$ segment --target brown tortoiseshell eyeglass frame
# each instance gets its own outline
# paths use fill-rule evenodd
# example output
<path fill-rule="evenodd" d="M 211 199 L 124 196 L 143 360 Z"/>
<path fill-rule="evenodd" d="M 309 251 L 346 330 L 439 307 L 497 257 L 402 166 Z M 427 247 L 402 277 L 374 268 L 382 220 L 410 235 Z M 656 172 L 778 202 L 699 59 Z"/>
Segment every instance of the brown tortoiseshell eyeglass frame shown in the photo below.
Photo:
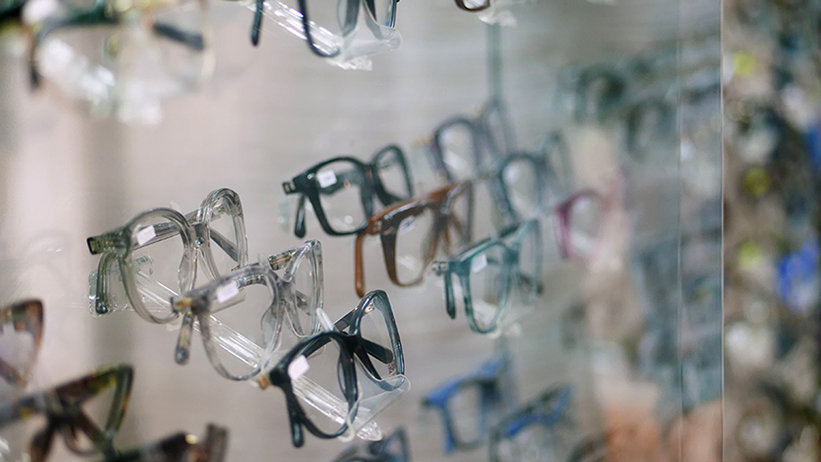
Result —
<path fill-rule="evenodd" d="M 468 6 L 465 2 L 465 0 L 455 0 L 457 6 L 462 9 L 467 11 L 474 12 L 478 12 L 489 8 L 491 4 L 491 0 L 486 0 L 481 4 L 477 6 Z"/>
<path fill-rule="evenodd" d="M 0 429 L 21 420 L 37 415 L 45 415 L 47 423 L 43 429 L 39 430 L 28 445 L 28 457 L 33 462 L 42 462 L 48 459 L 55 436 L 62 435 L 64 442 L 70 451 L 81 456 L 100 454 L 109 457 L 116 454 L 113 444 L 113 440 L 121 425 L 127 407 L 133 380 L 133 368 L 127 364 L 100 369 L 88 375 L 46 391 L 36 393 L 18 399 L 0 403 Z M 116 387 L 104 427 L 100 428 L 81 408 L 83 403 L 99 395 L 111 387 Z M 92 448 L 85 447 L 80 437 L 81 433 L 93 444 Z"/>
<path fill-rule="evenodd" d="M 24 388 L 30 380 L 32 371 L 41 346 L 44 324 L 44 317 L 42 301 L 37 300 L 25 300 L 0 309 L 0 336 L 4 335 L 3 326 L 10 323 L 15 332 L 27 332 L 33 337 L 33 354 L 30 362 L 17 368 L 6 361 L 0 351 L 0 377 L 14 387 Z"/>
<path fill-rule="evenodd" d="M 366 235 L 380 236 L 384 257 L 389 278 L 396 285 L 402 287 L 414 286 L 422 281 L 425 271 L 432 263 L 436 255 L 440 239 L 444 242 L 445 251 L 450 255 L 454 245 L 463 246 L 471 241 L 472 235 L 473 197 L 472 185 L 468 180 L 444 186 L 430 192 L 427 197 L 414 199 L 390 205 L 369 218 L 367 226 L 357 234 L 355 245 L 355 288 L 358 295 L 363 298 L 365 291 L 363 248 Z M 418 275 L 410 281 L 399 281 L 397 269 L 397 239 L 402 221 L 420 215 L 430 209 L 434 215 L 434 222 L 427 238 L 428 246 L 421 257 L 423 264 Z M 462 197 L 467 197 L 467 223 L 462 223 L 452 209 L 455 202 Z M 452 226 L 461 242 L 453 243 L 447 229 Z"/>

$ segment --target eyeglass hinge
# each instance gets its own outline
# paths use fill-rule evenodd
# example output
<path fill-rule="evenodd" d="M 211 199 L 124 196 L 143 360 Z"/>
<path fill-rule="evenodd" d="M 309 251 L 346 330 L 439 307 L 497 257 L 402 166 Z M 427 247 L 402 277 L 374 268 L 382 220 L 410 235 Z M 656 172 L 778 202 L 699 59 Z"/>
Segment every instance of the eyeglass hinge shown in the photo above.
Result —
<path fill-rule="evenodd" d="M 293 193 L 297 190 L 292 182 L 283 182 L 282 185 L 283 189 L 286 194 L 291 194 Z"/>
<path fill-rule="evenodd" d="M 432 266 L 433 271 L 438 275 L 441 275 L 448 271 L 449 267 L 449 262 L 443 261 L 439 262 L 434 262 Z"/>

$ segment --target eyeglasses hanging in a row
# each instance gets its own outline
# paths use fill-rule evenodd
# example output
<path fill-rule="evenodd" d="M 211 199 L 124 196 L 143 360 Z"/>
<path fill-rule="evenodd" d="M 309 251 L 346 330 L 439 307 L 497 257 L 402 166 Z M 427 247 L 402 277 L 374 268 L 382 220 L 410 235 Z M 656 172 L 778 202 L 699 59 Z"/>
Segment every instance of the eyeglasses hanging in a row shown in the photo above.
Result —
<path fill-rule="evenodd" d="M 503 353 L 488 360 L 475 371 L 448 380 L 423 398 L 422 408 L 439 414 L 441 419 L 445 454 L 468 451 L 487 445 L 490 462 L 533 460 L 558 460 L 559 454 L 563 454 L 570 435 L 568 431 L 573 425 L 571 406 L 572 388 L 567 385 L 551 387 L 522 405 L 516 403 L 515 392 L 509 389 L 515 384 L 510 357 Z"/>
<path fill-rule="evenodd" d="M 321 244 L 316 240 L 248 265 L 243 211 L 238 194 L 224 188 L 210 193 L 198 210 L 185 216 L 171 209 L 156 209 L 137 215 L 124 226 L 87 240 L 91 251 L 101 256 L 97 271 L 91 274 L 93 311 L 100 315 L 131 308 L 150 323 L 179 325 L 179 333 L 173 360 L 180 364 L 188 363 L 193 330 L 200 332 L 209 362 L 226 379 L 278 386 L 285 390 L 292 413 L 312 406 L 331 420 L 322 427 L 303 416 L 292 423 L 294 444 L 303 444 L 302 427 L 323 439 L 356 433 L 371 439 L 380 437 L 379 429 L 371 420 L 410 386 L 404 375 L 404 359 L 390 303 L 385 292 L 375 291 L 363 297 L 358 307 L 333 324 L 323 309 L 323 274 Z M 210 281 L 195 285 L 199 261 Z M 349 366 L 339 370 L 331 365 L 347 357 Z M 365 334 L 359 329 L 368 326 Z"/>
<path fill-rule="evenodd" d="M 79 104 L 94 115 L 102 117 L 115 114 L 123 121 L 157 122 L 162 118 L 161 100 L 198 89 L 210 79 L 215 69 L 214 41 L 218 39 L 212 25 L 209 2 L 204 0 L 176 0 L 172 2 L 113 2 L 105 0 L 56 2 L 51 0 L 16 0 L 0 5 L 0 25 L 13 24 L 30 37 L 28 47 L 29 75 L 33 88 L 39 88 L 45 81 L 53 85 L 66 100 Z M 251 10 L 251 43 L 258 46 L 265 17 L 293 35 L 306 41 L 311 52 L 336 66 L 346 69 L 371 69 L 371 56 L 396 49 L 401 44 L 401 35 L 396 28 L 398 0 L 345 0 L 333 5 L 316 0 L 241 0 L 238 4 Z M 485 22 L 512 25 L 511 7 L 531 3 L 536 0 L 454 0 L 459 9 L 475 13 Z"/>

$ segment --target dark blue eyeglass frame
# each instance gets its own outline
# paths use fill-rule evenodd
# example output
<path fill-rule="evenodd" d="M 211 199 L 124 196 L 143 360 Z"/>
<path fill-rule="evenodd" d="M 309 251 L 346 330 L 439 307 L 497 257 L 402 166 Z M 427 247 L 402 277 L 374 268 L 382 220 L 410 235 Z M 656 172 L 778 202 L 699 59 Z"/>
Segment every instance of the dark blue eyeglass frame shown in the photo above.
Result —
<path fill-rule="evenodd" d="M 460 450 L 469 450 L 481 445 L 486 438 L 495 414 L 503 411 L 504 399 L 501 387 L 501 378 L 509 369 L 509 359 L 505 356 L 497 356 L 483 364 L 476 372 L 450 380 L 425 396 L 422 402 L 422 406 L 435 409 L 441 413 L 443 423 L 444 453 L 450 453 Z M 457 432 L 450 409 L 450 401 L 461 392 L 472 388 L 479 388 L 481 394 L 480 407 L 477 411 L 479 415 L 479 429 L 475 440 L 465 440 Z"/>
<path fill-rule="evenodd" d="M 540 395 L 521 408 L 498 423 L 490 432 L 489 455 L 490 462 L 501 462 L 500 446 L 503 441 L 513 438 L 522 431 L 534 425 L 540 425 L 545 427 L 552 428 L 558 425 L 571 422 L 568 412 L 572 398 L 572 388 L 568 385 L 561 385 L 550 389 Z"/>

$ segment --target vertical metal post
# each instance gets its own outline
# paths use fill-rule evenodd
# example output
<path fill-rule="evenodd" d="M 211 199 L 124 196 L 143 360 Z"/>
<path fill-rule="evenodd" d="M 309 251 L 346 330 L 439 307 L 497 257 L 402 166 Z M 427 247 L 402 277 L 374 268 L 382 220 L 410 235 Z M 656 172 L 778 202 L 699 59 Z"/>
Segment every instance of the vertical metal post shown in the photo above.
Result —
<path fill-rule="evenodd" d="M 491 24 L 486 27 L 487 34 L 488 70 L 489 96 L 490 100 L 502 98 L 502 68 L 501 45 L 501 27 L 497 24 Z"/>

